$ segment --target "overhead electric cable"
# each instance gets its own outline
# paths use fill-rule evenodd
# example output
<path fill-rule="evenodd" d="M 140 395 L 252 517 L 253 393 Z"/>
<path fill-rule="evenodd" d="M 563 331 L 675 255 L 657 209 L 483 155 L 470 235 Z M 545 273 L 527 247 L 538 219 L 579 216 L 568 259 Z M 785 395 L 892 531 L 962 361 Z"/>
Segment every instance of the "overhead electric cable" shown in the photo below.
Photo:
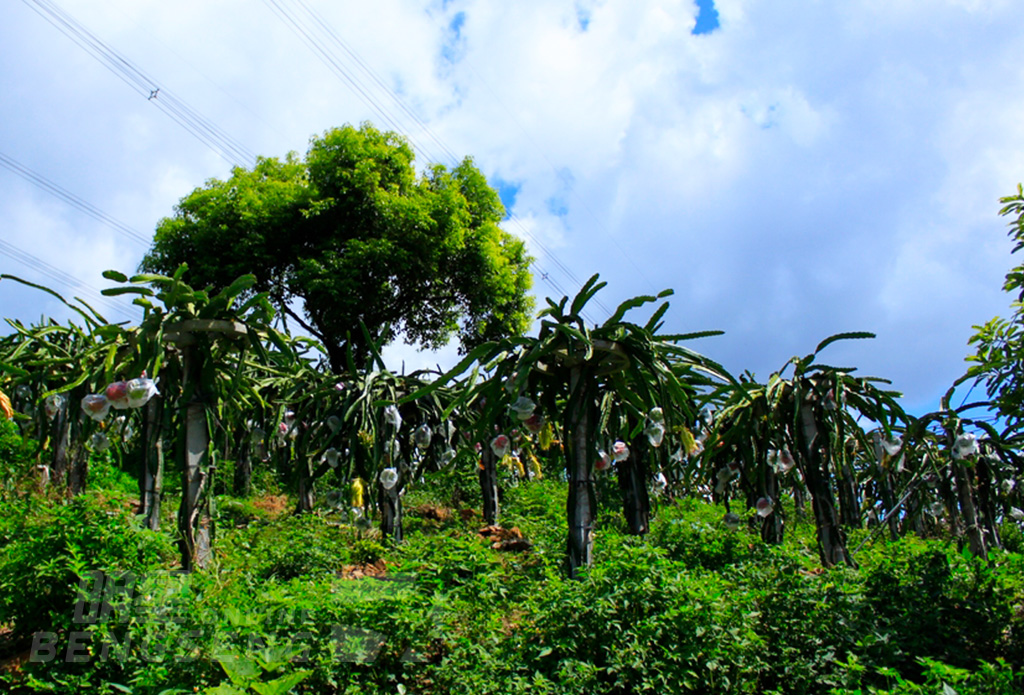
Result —
<path fill-rule="evenodd" d="M 304 13 L 297 12 L 288 6 L 289 0 L 264 0 L 265 4 L 298 36 L 331 71 L 357 94 L 370 109 L 374 111 L 387 127 L 405 135 L 415 151 L 429 161 L 441 161 L 445 159 L 453 166 L 459 159 L 442 139 L 435 133 L 339 35 L 330 25 L 303 0 L 292 0 Z M 508 219 L 533 246 L 545 255 L 559 271 L 575 285 L 582 285 L 580 279 L 511 212 Z M 384 101 L 392 103 L 443 152 L 444 157 L 439 157 L 409 132 L 415 128 L 406 127 Z M 558 293 L 564 295 L 564 291 L 547 272 L 538 268 L 542 279 Z M 607 313 L 612 313 L 596 296 L 593 302 Z M 363 79 L 345 64 L 353 64 L 363 75 Z M 387 99 L 380 98 L 381 91 Z"/>
<path fill-rule="evenodd" d="M 299 6 L 303 8 L 328 37 L 348 55 L 356 65 L 398 108 L 402 112 L 442 150 L 451 165 L 457 164 L 459 159 L 441 138 L 435 134 L 425 121 L 420 118 L 389 86 L 342 38 L 305 0 L 294 0 Z M 436 157 L 433 161 L 440 161 Z"/>
<path fill-rule="evenodd" d="M 90 299 L 96 305 L 101 304 L 129 320 L 139 320 L 138 310 L 133 312 L 130 307 L 102 294 L 100 290 L 84 282 L 78 278 L 57 268 L 28 252 L 14 245 L 0 239 L 0 253 L 37 272 L 71 291 L 80 288 L 87 290 Z"/>
<path fill-rule="evenodd" d="M 408 129 L 401 125 L 373 91 L 346 68 L 344 61 L 332 50 L 327 40 L 317 34 L 315 26 L 309 26 L 309 19 L 302 17 L 291 11 L 277 0 L 264 0 L 265 4 L 303 41 L 335 76 L 342 80 L 370 109 L 377 113 L 386 128 L 406 134 Z M 410 143 L 420 156 L 429 161 L 439 161 L 439 159 L 413 139 L 409 137 Z"/>
<path fill-rule="evenodd" d="M 226 132 L 204 117 L 154 79 L 144 73 L 141 69 L 96 36 L 66 12 L 50 0 L 24 0 L 32 9 L 85 50 L 135 91 L 146 98 L 190 133 L 230 163 L 239 166 L 251 166 L 256 160 L 256 156 Z"/>
<path fill-rule="evenodd" d="M 0 165 L 6 168 L 91 217 L 113 229 L 131 240 L 144 246 L 149 246 L 151 241 L 124 223 L 108 215 L 91 204 L 28 168 L 6 155 L 0 152 Z"/>

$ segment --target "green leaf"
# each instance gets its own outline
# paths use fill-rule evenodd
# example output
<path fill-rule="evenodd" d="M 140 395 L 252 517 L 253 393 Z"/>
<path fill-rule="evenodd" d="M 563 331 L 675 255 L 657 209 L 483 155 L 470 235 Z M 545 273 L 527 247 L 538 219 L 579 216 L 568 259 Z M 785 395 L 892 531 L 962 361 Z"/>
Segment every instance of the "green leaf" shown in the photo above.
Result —
<path fill-rule="evenodd" d="M 855 339 L 872 339 L 876 337 L 875 333 L 867 332 L 846 332 L 830 336 L 819 343 L 813 352 L 816 354 L 832 343 L 840 340 Z"/>
<path fill-rule="evenodd" d="M 147 273 L 137 274 L 130 278 L 130 282 L 135 283 L 151 283 L 166 284 L 175 282 L 172 278 L 164 275 Z"/>
<path fill-rule="evenodd" d="M 621 303 L 611 317 L 604 323 L 604 327 L 610 327 L 620 322 L 624 315 L 631 309 L 639 307 L 647 303 L 653 302 L 660 298 L 667 296 L 665 293 L 672 294 L 672 290 L 665 290 L 656 297 L 647 295 L 639 296 L 629 299 Z M 667 309 L 667 302 L 659 311 L 662 313 Z"/>
<path fill-rule="evenodd" d="M 676 334 L 657 336 L 658 340 L 672 343 L 709 337 L 723 335 L 725 331 L 719 330 L 708 330 L 681 334 Z"/>
<path fill-rule="evenodd" d="M 204 690 L 204 695 L 246 695 L 247 690 L 237 688 L 226 684 L 223 684 Z M 176 693 L 185 692 L 194 692 L 192 691 L 173 690 L 171 691 L 163 691 Z"/>
<path fill-rule="evenodd" d="M 218 662 L 234 684 L 244 687 L 251 681 L 261 675 L 262 670 L 255 660 L 241 656 L 233 655 L 218 660 Z"/>
<path fill-rule="evenodd" d="M 123 287 L 108 288 L 100 291 L 105 296 L 116 296 L 128 294 L 135 294 L 148 297 L 154 296 L 156 294 L 150 288 L 144 287 L 123 286 Z"/>
<path fill-rule="evenodd" d="M 571 306 L 570 314 L 578 316 L 583 308 L 596 293 L 608 283 L 602 282 L 598 282 L 599 274 L 594 274 L 584 285 L 574 299 Z"/>
<path fill-rule="evenodd" d="M 29 376 L 30 372 L 13 364 L 0 361 L 0 372 L 6 372 L 18 376 Z"/>
<path fill-rule="evenodd" d="M 119 271 L 113 270 L 107 270 L 103 271 L 102 276 L 106 279 L 121 283 L 124 283 L 128 281 L 128 277 Z"/>
<path fill-rule="evenodd" d="M 273 680 L 264 682 L 255 682 L 250 685 L 251 688 L 261 695 L 284 695 L 312 674 L 312 670 L 298 670 Z"/>

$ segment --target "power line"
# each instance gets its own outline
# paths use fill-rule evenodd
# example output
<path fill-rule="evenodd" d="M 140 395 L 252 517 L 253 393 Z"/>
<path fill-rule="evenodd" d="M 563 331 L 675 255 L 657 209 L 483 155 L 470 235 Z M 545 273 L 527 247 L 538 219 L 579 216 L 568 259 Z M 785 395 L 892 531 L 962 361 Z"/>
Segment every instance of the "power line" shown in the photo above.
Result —
<path fill-rule="evenodd" d="M 100 290 L 57 268 L 28 252 L 14 245 L 0 239 L 0 253 L 12 259 L 50 279 L 72 291 L 78 288 L 86 289 L 94 303 L 99 303 L 129 320 L 138 320 L 138 315 L 121 304 L 102 294 Z"/>
<path fill-rule="evenodd" d="M 394 93 L 380 76 L 369 66 L 358 55 L 320 15 L 303 0 L 293 0 L 301 11 L 296 11 L 288 6 L 288 0 L 263 0 L 265 4 L 307 45 L 334 74 L 356 92 L 360 99 L 384 120 L 389 128 L 406 134 L 414 148 L 427 160 L 439 162 L 446 160 L 451 164 L 457 163 L 458 158 L 415 112 L 406 106 L 403 100 Z M 443 153 L 443 158 L 427 149 L 407 133 L 411 130 L 403 125 L 387 103 L 396 108 L 420 130 L 424 132 Z M 349 69 L 349 64 L 354 64 L 355 70 Z"/>
<path fill-rule="evenodd" d="M 293 0 L 302 12 L 296 12 L 287 6 L 288 0 L 263 0 L 270 10 L 291 29 L 337 77 L 350 87 L 363 102 L 377 114 L 388 128 L 405 133 L 413 148 L 428 161 L 441 161 L 442 159 L 426 148 L 401 122 L 386 102 L 390 102 L 437 146 L 452 165 L 459 159 L 442 139 L 435 133 L 339 35 L 332 27 L 303 0 Z M 509 220 L 533 246 L 545 255 L 561 273 L 577 286 L 583 284 L 568 266 L 564 263 L 531 232 L 518 217 L 510 213 Z M 547 272 L 538 267 L 542 280 L 562 295 L 566 294 Z M 596 296 L 593 301 L 605 312 L 612 313 Z M 357 70 L 350 70 L 346 63 L 354 63 Z"/>
<path fill-rule="evenodd" d="M 6 155 L 0 151 L 0 165 L 6 168 L 77 209 L 118 232 L 131 240 L 144 246 L 149 246 L 150 240 L 122 222 L 110 216 L 86 201 Z"/>
<path fill-rule="evenodd" d="M 237 166 L 249 166 L 256 161 L 256 156 L 226 132 L 204 117 L 129 60 L 96 36 L 70 15 L 50 0 L 23 0 L 26 4 L 91 55 L 136 92 L 146 98 L 195 137 L 212 149 L 228 162 Z"/>
<path fill-rule="evenodd" d="M 137 93 L 147 98 L 195 137 L 233 164 L 244 167 L 255 161 L 257 157 L 243 145 L 153 79 L 50 0 L 23 0 L 35 11 L 85 50 Z M 458 160 L 451 150 L 336 33 L 327 22 L 302 0 L 295 1 L 305 12 L 305 18 L 285 7 L 282 0 L 265 0 L 266 4 L 317 54 L 319 58 L 394 130 L 406 133 L 413 147 L 430 162 L 441 160 L 413 137 L 375 93 L 381 91 L 438 146 L 450 163 Z M 84 212 L 138 241 L 150 243 L 131 229 L 39 175 L 0 154 L 0 163 Z M 510 220 L 533 245 L 548 258 L 561 273 L 579 286 L 580 281 L 568 266 L 553 253 L 513 214 Z M 367 84 L 345 66 L 345 62 L 332 48 L 332 44 L 353 61 L 372 84 Z M 537 266 L 543 280 L 563 296 L 564 291 L 547 271 Z M 599 298 L 594 303 L 610 313 Z"/>

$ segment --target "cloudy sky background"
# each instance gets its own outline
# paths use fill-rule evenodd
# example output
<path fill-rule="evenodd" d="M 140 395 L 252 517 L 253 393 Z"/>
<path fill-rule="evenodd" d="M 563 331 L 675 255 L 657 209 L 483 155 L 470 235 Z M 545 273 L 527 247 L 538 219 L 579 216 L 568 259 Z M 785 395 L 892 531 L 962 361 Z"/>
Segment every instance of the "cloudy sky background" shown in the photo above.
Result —
<path fill-rule="evenodd" d="M 374 0 L 181 0 L 172 4 L 153 0 L 19 0 L 0 7 L 0 270 L 89 299 L 103 286 L 102 269 L 135 270 L 155 225 L 181 197 L 210 178 L 225 178 L 239 157 L 305 152 L 311 134 L 363 120 L 407 134 L 419 152 L 418 166 L 472 156 L 511 208 L 507 229 L 526 238 L 534 257 L 537 297 L 571 295 L 595 271 L 609 284 L 587 314 L 598 323 L 626 297 L 674 288 L 666 331 L 725 330 L 726 334 L 691 344 L 737 373 L 749 368 L 760 379 L 834 332 L 870 330 L 878 339 L 834 344 L 825 360 L 891 379 L 911 411 L 929 409 L 964 368 L 971 327 L 1007 310 L 1009 299 L 999 288 L 1013 260 L 998 201 L 1024 179 L 1024 31 L 1016 4 L 1006 0 L 850 0 L 839 3 L 747 0 L 633 2 L 625 0 Z M 45 8 L 64 10 L 153 84 L 128 84 L 47 21 Z M 28 322 L 68 314 L 43 294 L 0 281 L 0 315 Z M 224 157 L 167 114 L 170 107 L 191 108 L 189 123 L 215 127 L 238 146 Z M 394 368 L 445 364 L 453 354 L 420 355 L 401 345 L 388 352 Z M 52 195 L 11 169 L 21 166 L 76 197 L 78 207 Z M 96 302 L 113 321 L 131 317 L 129 304 Z M 116 230 L 82 211 L 82 204 L 123 224 Z"/>

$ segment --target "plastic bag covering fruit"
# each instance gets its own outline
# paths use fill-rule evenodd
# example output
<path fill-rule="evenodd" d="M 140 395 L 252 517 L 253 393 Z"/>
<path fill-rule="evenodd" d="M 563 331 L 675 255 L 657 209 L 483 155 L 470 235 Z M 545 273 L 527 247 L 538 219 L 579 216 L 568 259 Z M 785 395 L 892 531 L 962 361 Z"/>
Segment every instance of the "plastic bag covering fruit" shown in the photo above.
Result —
<path fill-rule="evenodd" d="M 128 397 L 128 383 L 124 381 L 118 381 L 108 385 L 105 390 L 105 394 L 111 405 L 116 409 L 122 410 L 129 408 Z"/>
<path fill-rule="evenodd" d="M 538 434 L 544 426 L 544 421 L 538 414 L 534 413 L 524 421 L 524 423 L 528 431 L 533 434 Z"/>
<path fill-rule="evenodd" d="M 756 509 L 759 516 L 766 517 L 770 515 L 773 511 L 773 503 L 771 497 L 762 497 L 756 501 Z"/>
<path fill-rule="evenodd" d="M 414 434 L 414 442 L 417 448 L 424 450 L 428 448 L 432 439 L 432 432 L 430 427 L 425 422 L 417 428 Z"/>
<path fill-rule="evenodd" d="M 340 452 L 334 447 L 327 449 L 324 453 L 324 458 L 325 460 L 331 468 L 337 468 L 340 458 Z"/>
<path fill-rule="evenodd" d="M 332 433 L 336 433 L 341 427 L 342 421 L 337 415 L 333 415 L 328 417 L 326 422 L 327 426 Z"/>
<path fill-rule="evenodd" d="M 97 452 L 102 452 L 106 450 L 110 447 L 110 441 L 107 435 L 102 432 L 95 432 L 90 439 L 90 445 L 93 450 Z"/>
<path fill-rule="evenodd" d="M 258 444 L 262 443 L 265 437 L 265 431 L 261 428 L 257 426 L 253 426 L 250 431 L 250 441 L 254 444 Z"/>
<path fill-rule="evenodd" d="M 396 429 L 396 430 L 401 428 L 402 418 L 396 405 L 390 405 L 385 408 L 384 413 L 385 421 Z"/>
<path fill-rule="evenodd" d="M 652 421 L 660 423 L 664 423 L 664 414 L 662 408 L 658 407 L 653 407 L 650 411 L 648 416 Z"/>
<path fill-rule="evenodd" d="M 954 459 L 963 459 L 979 453 L 979 447 L 975 435 L 971 433 L 965 433 L 958 436 L 954 443 L 952 455 Z"/>
<path fill-rule="evenodd" d="M 280 436 L 295 440 L 298 435 L 298 428 L 294 411 L 286 411 L 284 414 L 283 421 L 279 424 L 278 431 Z"/>
<path fill-rule="evenodd" d="M 441 457 L 440 462 L 441 466 L 446 466 L 453 462 L 456 458 L 457 454 L 456 450 L 450 448 L 444 452 Z"/>
<path fill-rule="evenodd" d="M 725 514 L 723 517 L 723 522 L 726 527 L 732 530 L 735 530 L 739 528 L 741 524 L 741 516 L 731 512 Z"/>
<path fill-rule="evenodd" d="M 778 474 L 783 474 L 791 470 L 795 465 L 795 461 L 788 449 L 776 450 L 769 450 L 768 457 L 768 462 Z"/>
<path fill-rule="evenodd" d="M 727 484 L 734 478 L 739 476 L 742 469 L 742 465 L 736 462 L 730 462 L 716 473 L 717 482 L 715 489 L 716 494 L 723 494 Z"/>
<path fill-rule="evenodd" d="M 504 457 L 508 451 L 510 445 L 509 438 L 503 434 L 499 434 L 490 442 L 491 449 L 495 456 L 500 459 Z"/>
<path fill-rule="evenodd" d="M 131 408 L 138 408 L 143 406 L 154 396 L 159 394 L 155 381 L 144 376 L 127 381 L 127 397 L 128 403 Z"/>
<path fill-rule="evenodd" d="M 610 456 L 603 450 L 598 450 L 598 458 L 595 464 L 595 470 L 602 471 L 608 469 L 611 465 L 612 461 Z"/>
<path fill-rule="evenodd" d="M 651 446 L 656 448 L 660 447 L 663 442 L 665 433 L 665 427 L 661 422 L 653 421 L 648 424 L 644 431 Z"/>
<path fill-rule="evenodd" d="M 897 437 L 892 440 L 881 440 L 881 445 L 885 452 L 890 456 L 894 456 L 899 451 L 902 446 L 902 441 L 901 437 Z"/>
<path fill-rule="evenodd" d="M 81 406 L 86 415 L 99 422 L 103 420 L 109 412 L 110 408 L 110 402 L 104 394 L 90 394 L 82 398 Z"/>
<path fill-rule="evenodd" d="M 65 397 L 59 394 L 54 394 L 47 398 L 44 403 L 44 411 L 48 419 L 52 420 L 54 418 L 64 405 Z"/>
<path fill-rule="evenodd" d="M 521 422 L 530 418 L 536 408 L 535 402 L 524 396 L 520 396 L 515 402 L 511 404 L 510 408 Z"/>
<path fill-rule="evenodd" d="M 379 476 L 380 482 L 386 491 L 394 488 L 398 481 L 399 474 L 396 468 L 392 467 L 389 467 L 382 470 Z"/>
<path fill-rule="evenodd" d="M 619 439 L 612 445 L 612 456 L 617 463 L 625 460 L 629 457 L 629 449 L 627 445 Z"/>

